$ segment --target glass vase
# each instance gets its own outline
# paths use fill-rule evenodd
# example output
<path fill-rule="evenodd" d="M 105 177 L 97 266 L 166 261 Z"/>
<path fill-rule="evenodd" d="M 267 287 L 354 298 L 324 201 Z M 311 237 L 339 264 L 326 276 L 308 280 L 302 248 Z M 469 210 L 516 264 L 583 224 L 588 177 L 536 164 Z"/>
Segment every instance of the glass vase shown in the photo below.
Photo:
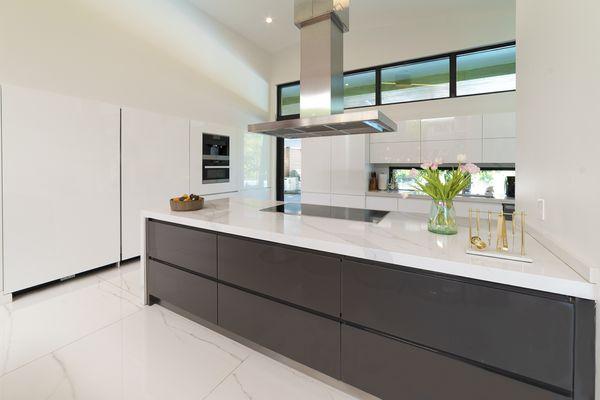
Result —
<path fill-rule="evenodd" d="M 431 206 L 428 224 L 428 230 L 434 233 L 446 235 L 452 235 L 457 234 L 458 231 L 456 223 L 456 212 L 454 208 L 452 200 L 444 201 L 433 200 Z"/>

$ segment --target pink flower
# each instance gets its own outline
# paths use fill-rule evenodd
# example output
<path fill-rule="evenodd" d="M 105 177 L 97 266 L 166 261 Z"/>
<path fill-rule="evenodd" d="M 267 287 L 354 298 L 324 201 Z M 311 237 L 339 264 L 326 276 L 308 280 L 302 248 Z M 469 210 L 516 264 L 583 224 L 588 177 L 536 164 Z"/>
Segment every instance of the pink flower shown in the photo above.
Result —
<path fill-rule="evenodd" d="M 472 163 L 467 163 L 469 164 L 461 165 L 460 168 L 462 172 L 465 172 L 471 174 L 475 174 L 479 172 L 480 172 L 480 168 L 474 164 Z"/>
<path fill-rule="evenodd" d="M 439 165 L 437 164 L 439 163 L 433 163 L 431 166 L 431 170 L 435 170 L 433 171 L 437 170 Z"/>
<path fill-rule="evenodd" d="M 432 165 L 432 163 L 430 162 L 426 162 L 422 164 L 421 163 L 421 168 L 425 170 L 430 169 Z"/>
<path fill-rule="evenodd" d="M 409 175 L 411 176 L 409 177 L 415 178 L 419 176 L 419 171 L 417 169 L 413 168 L 412 168 Z"/>

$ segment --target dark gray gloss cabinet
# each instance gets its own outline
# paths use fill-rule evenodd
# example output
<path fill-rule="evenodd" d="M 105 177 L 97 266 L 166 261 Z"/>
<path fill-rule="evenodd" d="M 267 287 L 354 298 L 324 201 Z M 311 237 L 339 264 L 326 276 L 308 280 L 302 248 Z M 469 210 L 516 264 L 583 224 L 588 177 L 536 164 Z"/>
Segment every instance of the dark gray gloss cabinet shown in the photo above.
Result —
<path fill-rule="evenodd" d="M 212 277 L 216 277 L 217 273 L 217 235 L 214 233 L 180 226 L 168 223 L 155 221 L 149 221 L 147 227 L 147 253 L 150 257 Z"/>
<path fill-rule="evenodd" d="M 595 303 L 591 301 L 509 287 L 317 252 L 149 220 L 147 227 L 147 282 L 150 299 L 192 318 L 205 320 L 269 349 L 384 399 L 443 400 L 592 400 L 594 391 Z"/>
<path fill-rule="evenodd" d="M 432 348 L 450 353 L 568 390 L 572 389 L 573 377 L 574 305 L 565 300 L 550 298 L 417 273 L 410 272 L 345 260 L 343 264 L 343 298 L 342 313 L 345 320 Z"/>
<path fill-rule="evenodd" d="M 219 325 L 228 330 L 265 347 L 324 373 L 328 375 L 340 379 L 340 323 L 233 288 L 223 285 L 219 285 Z"/>
<path fill-rule="evenodd" d="M 232 237 L 219 235 L 218 240 L 218 258 L 219 262 L 218 279 L 283 300 L 337 317 L 340 313 L 341 259 L 280 246 Z"/>
<path fill-rule="evenodd" d="M 542 389 L 430 351 L 343 324 L 342 329 L 342 380 L 354 386 L 384 399 L 437 400 L 566 400 L 567 398 L 549 391 Z"/>
<path fill-rule="evenodd" d="M 148 293 L 152 296 L 160 300 L 161 303 L 168 308 L 172 305 L 189 313 L 196 317 L 203 319 L 215 324 L 217 323 L 217 283 L 201 277 L 163 264 L 152 260 L 147 260 L 147 275 Z"/>

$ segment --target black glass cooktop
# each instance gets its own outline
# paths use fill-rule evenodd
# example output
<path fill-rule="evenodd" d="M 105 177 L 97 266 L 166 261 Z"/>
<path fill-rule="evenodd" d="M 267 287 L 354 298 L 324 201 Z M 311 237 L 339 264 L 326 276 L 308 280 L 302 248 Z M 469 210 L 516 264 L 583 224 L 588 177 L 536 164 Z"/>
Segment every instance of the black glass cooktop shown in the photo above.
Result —
<path fill-rule="evenodd" d="M 263 209 L 260 211 L 273 212 L 279 212 L 294 215 L 303 215 L 330 218 L 350 220 L 368 222 L 373 222 L 377 223 L 387 215 L 389 211 L 383 211 L 363 209 L 339 207 L 307 204 L 293 203 L 286 203 L 284 204 Z"/>

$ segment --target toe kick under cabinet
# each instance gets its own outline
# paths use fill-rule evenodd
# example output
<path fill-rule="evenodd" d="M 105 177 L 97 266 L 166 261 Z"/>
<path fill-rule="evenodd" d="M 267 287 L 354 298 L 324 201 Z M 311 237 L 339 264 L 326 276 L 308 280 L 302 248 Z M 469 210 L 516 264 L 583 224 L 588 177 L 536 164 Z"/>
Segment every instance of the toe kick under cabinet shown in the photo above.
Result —
<path fill-rule="evenodd" d="M 565 296 L 528 290 L 363 260 L 181 226 L 148 219 L 146 266 L 149 304 L 159 303 L 199 322 L 207 321 L 257 344 L 383 399 L 559 399 L 592 400 L 594 391 L 594 302 Z"/>

